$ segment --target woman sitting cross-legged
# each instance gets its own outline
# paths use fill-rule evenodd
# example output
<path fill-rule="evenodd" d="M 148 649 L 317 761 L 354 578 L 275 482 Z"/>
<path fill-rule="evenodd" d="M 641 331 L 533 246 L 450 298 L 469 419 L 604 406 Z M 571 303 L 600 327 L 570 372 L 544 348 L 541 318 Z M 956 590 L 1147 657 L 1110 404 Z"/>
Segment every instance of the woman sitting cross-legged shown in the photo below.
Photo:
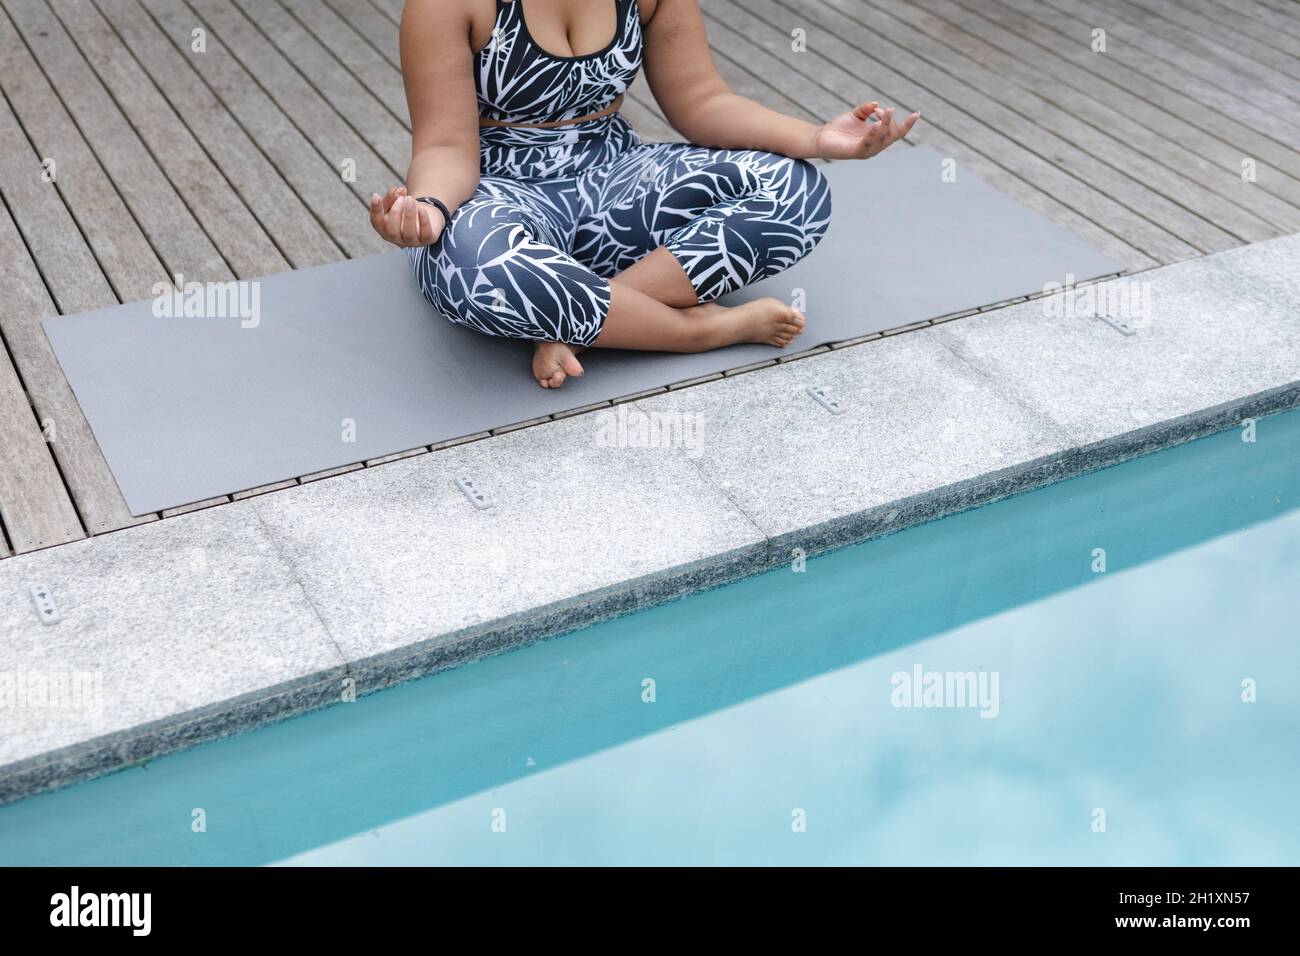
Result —
<path fill-rule="evenodd" d="M 589 347 L 694 352 L 745 342 L 784 347 L 803 331 L 804 316 L 772 297 L 726 308 L 716 298 L 783 271 L 814 248 L 827 229 L 832 207 L 827 181 L 807 159 L 866 159 L 908 133 L 918 115 L 895 124 L 893 111 L 868 102 L 820 126 L 784 115 L 730 92 L 712 60 L 698 0 L 408 0 L 401 24 L 401 56 L 413 133 L 413 156 L 405 186 L 372 198 L 371 221 L 382 237 L 406 249 L 423 294 L 445 318 L 483 333 L 535 341 L 533 376 L 546 388 L 583 373 L 577 354 Z M 650 88 L 666 117 L 690 143 L 643 144 L 619 112 L 625 92 L 644 64 Z"/>

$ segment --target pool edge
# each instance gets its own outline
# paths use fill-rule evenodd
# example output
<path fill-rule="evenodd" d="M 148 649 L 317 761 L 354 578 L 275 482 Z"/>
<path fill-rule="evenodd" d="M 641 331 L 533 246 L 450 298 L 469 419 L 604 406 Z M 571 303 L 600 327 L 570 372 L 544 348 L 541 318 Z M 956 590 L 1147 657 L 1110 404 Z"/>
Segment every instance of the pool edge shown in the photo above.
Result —
<path fill-rule="evenodd" d="M 6 804 L 338 702 L 338 682 L 349 679 L 364 694 L 596 624 L 609 619 L 741 579 L 785 563 L 795 547 L 809 555 L 849 546 L 1239 426 L 1245 418 L 1262 418 L 1300 406 L 1299 378 L 1090 441 L 1044 446 L 1039 454 L 951 482 L 789 529 L 776 530 L 727 495 L 731 507 L 754 527 L 757 538 L 737 545 L 733 536 L 715 551 L 554 601 L 540 603 L 470 625 L 433 631 L 381 651 L 351 656 L 339 646 L 319 605 L 311 609 L 343 665 L 304 671 L 296 676 L 144 722 L 112 734 L 92 736 L 0 766 L 0 804 Z M 14 583 L 41 560 L 39 552 L 7 560 L 0 568 L 0 576 Z M 93 547 L 113 549 L 115 540 L 157 536 L 162 525 L 149 525 L 94 541 Z M 744 379 L 758 389 L 787 364 L 715 384 L 722 389 Z M 807 371 L 856 349 L 871 349 L 879 343 L 869 342 L 799 362 Z M 262 504 L 256 501 L 216 510 L 257 522 Z M 311 598 L 293 552 L 274 556 L 294 574 L 296 586 Z M 349 479 L 360 490 L 373 476 L 355 472 Z M 1226 254 L 1238 261 L 1256 246 Z M 311 494 L 329 494 L 329 484 L 321 483 Z M 86 550 L 69 545 L 70 561 Z M 559 422 L 526 431 L 566 427 Z M 981 315 L 996 323 L 999 311 Z M 709 388 L 693 389 L 697 401 Z M 701 469 L 706 484 L 718 485 Z M 1275 286 L 1294 280 L 1287 274 Z"/>

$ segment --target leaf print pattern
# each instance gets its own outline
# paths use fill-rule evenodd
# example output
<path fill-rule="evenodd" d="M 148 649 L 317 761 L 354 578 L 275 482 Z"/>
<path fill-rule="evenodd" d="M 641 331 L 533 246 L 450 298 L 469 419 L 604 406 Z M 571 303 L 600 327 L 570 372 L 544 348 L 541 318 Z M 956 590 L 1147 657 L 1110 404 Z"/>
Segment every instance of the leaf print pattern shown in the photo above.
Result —
<path fill-rule="evenodd" d="M 482 117 L 507 123 L 540 123 L 563 122 L 602 111 L 625 92 L 637 74 L 642 62 L 643 38 L 637 0 L 616 0 L 616 35 L 608 48 L 586 56 L 563 57 L 550 54 L 533 40 L 528 30 L 522 0 L 497 0 L 497 17 L 490 41 L 476 56 L 475 82 Z"/>
<path fill-rule="evenodd" d="M 812 250 L 826 232 L 832 211 L 829 186 L 817 168 L 804 161 L 753 150 L 716 150 L 684 144 L 642 144 L 625 120 L 616 114 L 563 131 L 514 128 L 484 138 L 482 157 L 483 175 L 474 195 L 458 209 L 437 244 L 407 251 L 424 296 L 448 319 L 490 335 L 591 345 L 600 333 L 611 302 L 608 279 L 662 245 L 675 255 L 703 303 L 781 272 Z"/>

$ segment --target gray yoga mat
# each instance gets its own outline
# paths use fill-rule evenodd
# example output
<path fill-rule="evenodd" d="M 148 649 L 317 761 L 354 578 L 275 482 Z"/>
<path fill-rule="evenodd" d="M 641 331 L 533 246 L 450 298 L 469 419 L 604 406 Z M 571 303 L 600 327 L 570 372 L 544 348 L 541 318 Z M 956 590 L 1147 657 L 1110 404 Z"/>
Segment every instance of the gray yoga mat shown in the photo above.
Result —
<path fill-rule="evenodd" d="M 582 358 L 588 374 L 554 391 L 540 389 L 530 377 L 531 344 L 489 338 L 450 324 L 432 311 L 419 294 L 401 251 L 268 277 L 259 281 L 259 322 L 246 328 L 237 310 L 230 318 L 157 317 L 151 300 L 44 321 L 45 331 L 133 514 L 143 514 L 390 454 L 773 358 L 781 353 L 765 346 L 742 346 L 700 355 L 591 351 Z M 942 181 L 943 157 L 929 148 L 897 148 L 867 162 L 833 164 L 827 171 L 833 190 L 833 225 L 816 252 L 787 272 L 739 295 L 790 297 L 803 289 L 810 329 L 791 348 L 801 350 L 1039 291 L 1070 273 L 1081 279 L 1119 272 L 1119 267 L 1087 243 L 1001 194 L 960 167 L 955 182 Z"/>

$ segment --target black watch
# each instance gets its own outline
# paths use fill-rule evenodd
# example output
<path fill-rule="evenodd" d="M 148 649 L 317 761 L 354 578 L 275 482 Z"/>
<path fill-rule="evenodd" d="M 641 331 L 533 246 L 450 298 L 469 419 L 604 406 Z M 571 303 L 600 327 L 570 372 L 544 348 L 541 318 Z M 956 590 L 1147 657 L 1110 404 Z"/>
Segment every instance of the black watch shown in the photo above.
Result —
<path fill-rule="evenodd" d="M 444 218 L 444 228 L 450 224 L 451 217 L 451 213 L 445 203 L 433 196 L 416 197 L 416 201 L 433 206 L 439 210 Z"/>

